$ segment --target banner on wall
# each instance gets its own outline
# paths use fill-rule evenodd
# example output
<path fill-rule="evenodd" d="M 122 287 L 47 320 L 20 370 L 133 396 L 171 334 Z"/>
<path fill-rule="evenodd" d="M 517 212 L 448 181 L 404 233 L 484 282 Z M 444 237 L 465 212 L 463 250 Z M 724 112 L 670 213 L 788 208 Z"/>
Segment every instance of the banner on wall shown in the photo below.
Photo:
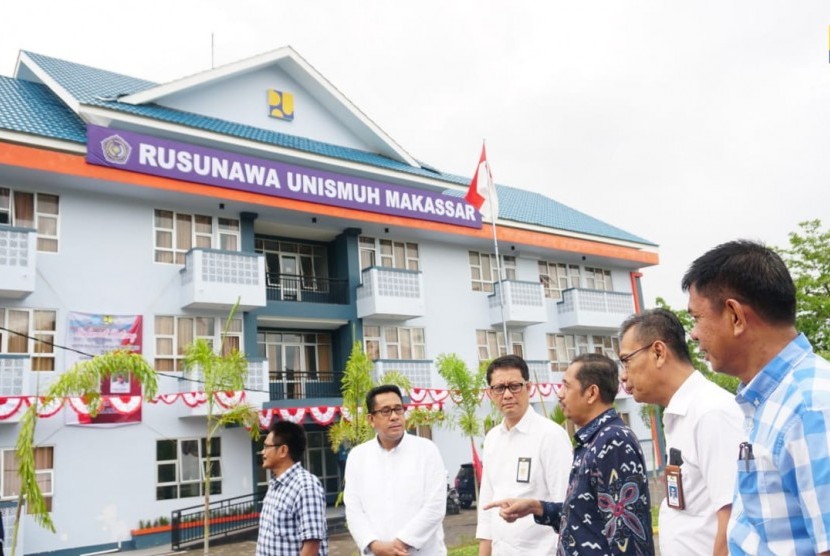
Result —
<path fill-rule="evenodd" d="M 90 358 L 80 353 L 92 356 L 98 355 L 117 349 L 125 349 L 142 354 L 142 315 L 110 315 L 69 312 L 67 339 L 68 346 L 77 351 L 67 351 L 67 368 L 71 368 L 77 363 Z M 103 380 L 101 386 L 101 395 L 115 397 L 115 401 L 106 400 L 95 418 L 90 417 L 86 408 L 80 409 L 82 402 L 78 401 L 65 411 L 67 424 L 97 425 L 121 425 L 141 422 L 141 403 L 134 403 L 136 399 L 140 400 L 142 395 L 140 383 L 126 371 L 115 369 L 108 379 Z"/>

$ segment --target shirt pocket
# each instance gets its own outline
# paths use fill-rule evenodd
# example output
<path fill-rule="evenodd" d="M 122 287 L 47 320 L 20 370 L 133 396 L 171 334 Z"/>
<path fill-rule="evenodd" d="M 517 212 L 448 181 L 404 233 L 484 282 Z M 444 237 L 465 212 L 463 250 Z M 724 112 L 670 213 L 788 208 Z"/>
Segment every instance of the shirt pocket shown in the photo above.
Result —
<path fill-rule="evenodd" d="M 760 500 L 760 495 L 771 493 L 780 493 L 782 489 L 780 473 L 773 459 L 772 454 L 766 447 L 759 444 L 752 444 L 752 459 L 738 459 L 738 494 L 741 498 L 745 516 L 754 527 L 761 527 L 764 521 L 771 516 L 763 514 L 763 506 Z"/>

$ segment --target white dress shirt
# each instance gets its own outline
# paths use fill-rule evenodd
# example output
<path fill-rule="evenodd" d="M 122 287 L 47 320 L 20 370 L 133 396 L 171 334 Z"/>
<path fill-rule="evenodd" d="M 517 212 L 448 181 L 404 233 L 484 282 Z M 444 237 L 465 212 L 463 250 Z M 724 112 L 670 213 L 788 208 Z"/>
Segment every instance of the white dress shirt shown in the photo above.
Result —
<path fill-rule="evenodd" d="M 732 503 L 736 480 L 739 445 L 745 436 L 743 413 L 731 394 L 696 371 L 692 373 L 675 393 L 664 411 L 663 419 L 666 442 L 666 454 L 672 448 L 680 449 L 683 462 L 681 468 L 685 510 L 669 508 L 664 498 L 659 510 L 659 541 L 661 554 L 675 556 L 699 556 L 712 554 L 717 527 L 716 512 L 723 507 Z"/>
<path fill-rule="evenodd" d="M 391 450 L 383 449 L 377 437 L 352 449 L 346 462 L 344 499 L 348 530 L 363 554 L 372 554 L 368 547 L 373 540 L 387 542 L 397 538 L 411 547 L 410 554 L 432 555 L 446 555 L 443 527 L 447 494 L 446 471 L 438 449 L 432 441 L 405 433 L 399 445 Z"/>
<path fill-rule="evenodd" d="M 572 444 L 564 428 L 537 413 L 529 406 L 527 412 L 516 425 L 508 430 L 503 422 L 490 430 L 486 436 L 483 450 L 483 474 L 478 505 L 480 509 L 490 501 L 506 498 L 528 498 L 560 502 L 565 499 L 569 475 L 573 461 Z M 510 524 L 498 516 L 498 509 L 484 511 L 479 509 L 476 538 L 492 540 L 492 556 L 507 555 L 552 555 L 556 553 L 558 536 L 551 527 L 537 525 L 531 514 Z M 520 469 L 520 458 L 529 460 L 529 474 Z"/>

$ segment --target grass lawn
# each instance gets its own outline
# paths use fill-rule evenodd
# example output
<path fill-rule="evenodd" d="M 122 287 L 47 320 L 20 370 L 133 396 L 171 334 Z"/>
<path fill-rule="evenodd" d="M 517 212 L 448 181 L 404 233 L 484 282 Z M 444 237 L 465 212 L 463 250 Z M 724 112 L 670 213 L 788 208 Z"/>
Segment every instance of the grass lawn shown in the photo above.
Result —
<path fill-rule="evenodd" d="M 477 556 L 478 552 L 478 543 L 476 543 L 465 545 L 458 547 L 452 548 L 448 550 L 448 556 Z"/>

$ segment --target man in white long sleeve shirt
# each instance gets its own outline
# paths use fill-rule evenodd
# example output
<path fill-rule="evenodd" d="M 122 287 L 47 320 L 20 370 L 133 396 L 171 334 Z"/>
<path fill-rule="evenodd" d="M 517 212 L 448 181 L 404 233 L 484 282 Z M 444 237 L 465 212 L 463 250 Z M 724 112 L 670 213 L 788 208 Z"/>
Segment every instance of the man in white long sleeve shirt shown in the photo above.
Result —
<path fill-rule="evenodd" d="M 344 499 L 348 529 L 362 554 L 373 554 L 378 556 L 445 555 L 443 521 L 446 510 L 446 471 L 438 449 L 430 440 L 406 434 L 402 396 L 398 386 L 384 385 L 372 389 L 367 396 L 368 420 L 377 434 L 375 438 L 352 449 L 346 463 Z"/>
<path fill-rule="evenodd" d="M 529 372 L 526 362 L 517 355 L 506 355 L 493 360 L 488 367 L 486 375 L 490 400 L 504 416 L 503 421 L 487 433 L 483 450 L 484 468 L 478 506 L 482 508 L 491 501 L 507 498 L 531 498 L 547 500 L 561 500 L 565 498 L 573 457 L 571 443 L 567 433 L 562 427 L 538 414 L 529 404 Z M 550 556 L 555 555 L 559 536 L 547 528 L 537 525 L 530 515 L 510 523 L 500 518 L 496 512 L 479 509 L 476 536 L 479 540 L 479 556 L 505 556 L 509 555 Z"/>

